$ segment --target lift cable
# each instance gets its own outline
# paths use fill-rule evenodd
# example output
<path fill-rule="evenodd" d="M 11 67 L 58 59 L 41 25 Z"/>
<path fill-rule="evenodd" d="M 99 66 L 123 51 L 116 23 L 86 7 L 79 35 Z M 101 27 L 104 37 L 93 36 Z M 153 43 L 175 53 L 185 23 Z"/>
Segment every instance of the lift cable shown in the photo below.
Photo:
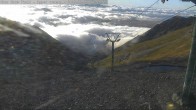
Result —
<path fill-rule="evenodd" d="M 158 0 L 154 2 L 154 3 L 147 7 L 145 7 L 145 11 L 144 9 L 140 14 L 138 14 L 134 17 L 136 18 L 144 14 L 144 12 L 150 9 L 151 8 L 161 0 Z M 138 35 L 138 33 L 141 31 L 139 31 L 135 34 Z M 142 29 L 141 28 L 141 30 L 142 30 Z"/>
<path fill-rule="evenodd" d="M 137 16 L 141 16 L 145 11 L 150 9 L 152 7 L 160 1 L 158 0 L 156 1 L 151 5 L 148 7 Z"/>
<path fill-rule="evenodd" d="M 178 12 L 176 12 L 178 13 L 172 16 L 168 17 L 167 17 L 162 20 L 158 23 L 153 26 L 153 27 L 156 26 L 156 25 L 161 23 L 164 22 L 164 21 L 176 16 L 183 12 L 196 6 L 196 5 L 192 5 L 194 6 L 191 6 L 183 10 L 181 10 Z M 142 29 L 141 28 L 141 30 L 142 30 Z M 139 32 L 138 31 L 138 33 L 139 33 Z"/>
<path fill-rule="evenodd" d="M 194 6 L 191 6 L 187 8 L 176 13 L 176 14 L 171 17 L 172 16 L 168 17 L 167 17 L 162 20 L 157 24 L 161 24 L 160 23 L 171 18 L 177 16 L 181 13 L 196 6 L 196 5 L 192 5 Z"/>

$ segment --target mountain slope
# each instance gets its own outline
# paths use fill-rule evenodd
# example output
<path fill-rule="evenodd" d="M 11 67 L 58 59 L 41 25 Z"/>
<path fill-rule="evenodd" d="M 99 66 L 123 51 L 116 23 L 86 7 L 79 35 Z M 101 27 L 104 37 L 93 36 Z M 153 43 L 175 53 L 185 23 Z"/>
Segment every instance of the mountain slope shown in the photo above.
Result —
<path fill-rule="evenodd" d="M 179 59 L 185 58 L 189 57 L 188 56 L 191 45 L 191 38 L 192 26 L 190 26 L 180 29 L 177 30 L 173 32 L 170 32 L 160 37 L 155 39 L 149 40 L 139 43 L 133 44 L 135 45 L 130 45 L 125 48 L 117 49 L 115 53 L 115 63 L 116 67 L 118 65 L 127 64 L 133 62 L 146 62 L 157 61 L 173 59 L 181 58 Z M 95 64 L 98 66 L 100 66 L 109 67 L 111 62 L 111 56 L 110 56 Z"/>
<path fill-rule="evenodd" d="M 85 69 L 85 66 L 87 62 L 86 57 L 85 57 L 79 53 L 74 52 L 69 49 L 40 29 L 39 28 L 28 25 L 21 24 L 17 22 L 11 21 L 4 18 L 0 18 L 0 98 L 1 96 L 0 105 L 0 110 L 8 110 L 12 109 L 19 110 L 34 110 L 38 106 L 49 100 L 51 98 L 62 93 L 66 93 L 69 87 L 74 87 L 75 83 L 71 83 L 73 78 L 77 77 L 76 74 Z M 78 77 L 81 78 L 82 76 Z"/>
<path fill-rule="evenodd" d="M 182 28 L 186 27 L 192 24 L 194 20 L 194 18 L 192 17 L 186 18 L 178 16 L 176 16 L 163 22 L 159 24 L 158 24 L 155 26 L 150 30 L 143 35 L 139 36 L 135 38 L 130 42 L 135 43 L 137 43 L 142 42 L 147 40 L 151 40 L 152 39 L 157 38 L 168 33 L 169 32 L 175 31 Z"/>
<path fill-rule="evenodd" d="M 31 26 L 22 24 L 2 18 L 0 18 L 0 64 L 1 62 L 0 69 L 1 67 L 0 72 L 2 74 L 6 74 L 11 73 L 14 71 L 17 73 L 25 72 L 32 73 L 35 71 L 47 70 L 47 68 L 54 66 L 58 67 L 67 68 L 72 68 L 77 69 L 81 68 L 85 61 L 85 57 L 81 55 L 78 53 L 72 51 L 44 32 L 40 29 L 36 27 Z"/>

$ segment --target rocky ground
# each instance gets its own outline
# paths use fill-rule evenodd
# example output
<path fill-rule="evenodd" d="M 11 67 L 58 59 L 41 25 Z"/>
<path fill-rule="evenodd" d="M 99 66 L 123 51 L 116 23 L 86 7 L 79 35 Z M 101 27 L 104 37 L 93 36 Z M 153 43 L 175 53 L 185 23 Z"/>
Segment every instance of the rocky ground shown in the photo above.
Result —
<path fill-rule="evenodd" d="M 19 110 L 23 109 L 25 110 L 29 109 L 36 110 L 51 110 L 58 109 L 56 110 L 71 109 L 120 109 L 143 110 L 166 110 L 167 104 L 173 100 L 171 98 L 173 93 L 178 92 L 182 90 L 183 80 L 184 80 L 185 68 L 182 68 L 182 70 L 178 71 L 156 72 L 148 72 L 143 70 L 144 66 L 141 67 L 140 64 L 135 64 L 124 67 L 117 68 L 114 73 L 104 69 L 76 71 L 72 70 L 63 70 L 62 67 L 58 67 L 50 69 L 43 71 L 44 73 L 35 74 L 31 74 L 11 76 L 6 79 L 1 78 L 0 87 L 0 108 L 3 110 L 11 110 L 9 109 Z"/>

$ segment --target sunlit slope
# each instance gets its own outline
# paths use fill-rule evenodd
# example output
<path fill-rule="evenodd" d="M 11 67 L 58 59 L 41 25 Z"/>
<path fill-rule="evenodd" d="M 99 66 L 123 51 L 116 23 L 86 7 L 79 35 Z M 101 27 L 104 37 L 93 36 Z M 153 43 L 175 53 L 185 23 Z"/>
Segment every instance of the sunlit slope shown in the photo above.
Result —
<path fill-rule="evenodd" d="M 188 57 L 189 51 L 190 51 L 191 43 L 192 30 L 192 26 L 190 26 L 171 32 L 167 33 L 167 34 L 155 39 L 150 40 L 143 42 L 131 45 L 127 45 L 127 47 L 120 48 L 116 50 L 115 55 L 115 66 L 120 66 L 118 65 L 126 64 L 134 62 L 141 62 L 154 61 L 165 60 L 173 58 L 184 58 Z M 108 57 L 96 63 L 96 66 L 101 67 L 109 67 L 111 64 L 111 56 Z"/>

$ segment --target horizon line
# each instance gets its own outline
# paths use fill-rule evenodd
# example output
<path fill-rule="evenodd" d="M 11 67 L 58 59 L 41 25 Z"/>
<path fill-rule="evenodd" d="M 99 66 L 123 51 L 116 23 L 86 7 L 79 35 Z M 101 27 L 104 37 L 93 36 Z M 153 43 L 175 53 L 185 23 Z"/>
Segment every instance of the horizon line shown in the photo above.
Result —
<path fill-rule="evenodd" d="M 34 1 L 30 0 L 0 0 L 0 4 L 108 4 L 108 0 L 32 0 Z"/>

